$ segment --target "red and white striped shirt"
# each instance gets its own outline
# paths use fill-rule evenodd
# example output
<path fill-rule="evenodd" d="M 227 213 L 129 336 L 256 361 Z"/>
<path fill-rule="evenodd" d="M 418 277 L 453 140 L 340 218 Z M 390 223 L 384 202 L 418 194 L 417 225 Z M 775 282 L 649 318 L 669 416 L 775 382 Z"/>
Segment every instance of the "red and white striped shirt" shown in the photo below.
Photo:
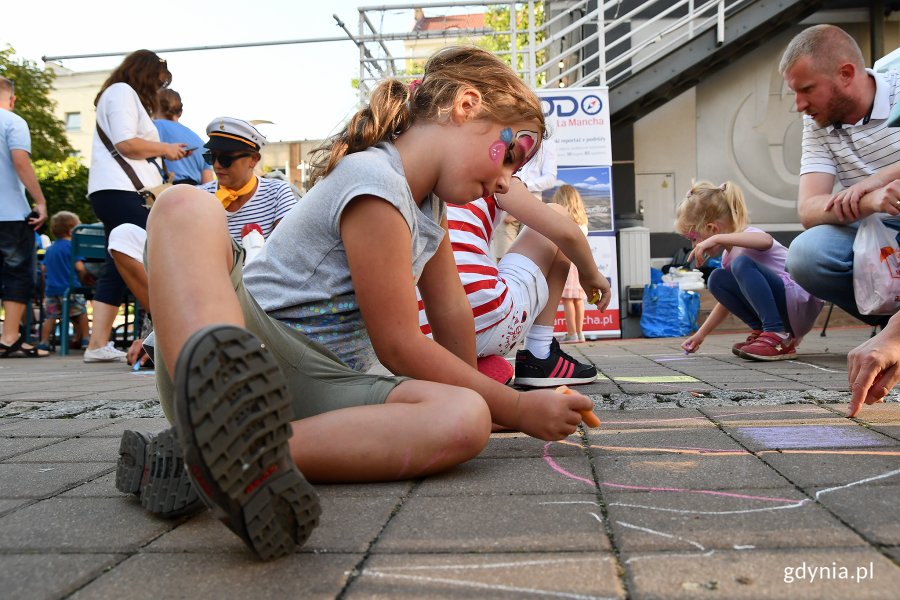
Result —
<path fill-rule="evenodd" d="M 447 204 L 447 215 L 450 241 L 458 271 L 474 315 L 476 334 L 489 329 L 504 319 L 513 308 L 507 285 L 500 276 L 490 248 L 494 230 L 501 221 L 502 211 L 493 195 L 463 205 Z M 431 333 L 421 298 L 419 296 L 419 318 L 421 330 L 427 335 Z"/>

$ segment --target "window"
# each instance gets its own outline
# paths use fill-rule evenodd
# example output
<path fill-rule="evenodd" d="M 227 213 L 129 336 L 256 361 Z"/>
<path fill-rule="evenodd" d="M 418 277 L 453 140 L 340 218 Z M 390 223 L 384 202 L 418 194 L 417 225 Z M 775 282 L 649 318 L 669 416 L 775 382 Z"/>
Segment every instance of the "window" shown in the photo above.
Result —
<path fill-rule="evenodd" d="M 67 131 L 81 131 L 81 116 L 80 112 L 71 112 L 65 114 L 65 123 Z"/>

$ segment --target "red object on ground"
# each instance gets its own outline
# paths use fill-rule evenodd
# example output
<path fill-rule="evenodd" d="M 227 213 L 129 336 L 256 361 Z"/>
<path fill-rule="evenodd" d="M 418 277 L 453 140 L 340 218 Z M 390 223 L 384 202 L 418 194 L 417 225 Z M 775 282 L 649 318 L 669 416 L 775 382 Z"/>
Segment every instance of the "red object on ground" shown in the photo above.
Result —
<path fill-rule="evenodd" d="M 483 374 L 505 385 L 513 378 L 514 370 L 512 365 L 503 357 L 495 355 L 483 357 L 477 359 L 477 369 Z"/>

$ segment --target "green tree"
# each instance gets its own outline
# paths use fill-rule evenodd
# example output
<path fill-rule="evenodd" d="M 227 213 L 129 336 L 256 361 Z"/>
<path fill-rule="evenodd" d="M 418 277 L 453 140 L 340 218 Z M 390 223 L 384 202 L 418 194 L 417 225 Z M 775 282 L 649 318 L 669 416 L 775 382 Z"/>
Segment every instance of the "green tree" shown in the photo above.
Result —
<path fill-rule="evenodd" d="M 97 221 L 87 197 L 88 170 L 76 157 L 68 157 L 61 161 L 53 161 L 41 159 L 34 162 L 35 172 L 48 202 L 48 211 L 51 215 L 56 212 L 63 210 L 71 211 L 78 215 L 82 223 L 91 223 Z"/>
<path fill-rule="evenodd" d="M 0 50 L 0 75 L 14 82 L 16 99 L 14 111 L 28 123 L 32 140 L 32 160 L 40 160 L 63 161 L 73 150 L 65 135 L 64 123 L 54 116 L 55 103 L 49 95 L 55 75 L 51 70 L 39 68 L 35 62 L 15 57 L 12 47 Z"/>
<path fill-rule="evenodd" d="M 519 7 L 516 12 L 517 34 L 517 60 L 516 69 L 520 74 L 525 69 L 528 44 L 528 9 L 526 5 Z M 485 15 L 485 27 L 497 31 L 508 31 L 510 27 L 510 12 L 508 6 L 490 8 Z M 511 49 L 511 36 L 507 34 L 493 34 L 475 41 L 478 46 L 495 53 L 503 52 L 508 53 Z M 539 2 L 534 4 L 534 11 L 535 45 L 541 44 L 545 37 L 545 33 L 542 27 L 545 21 L 544 2 Z M 546 49 L 536 53 L 536 64 L 540 65 L 544 63 L 546 56 Z M 546 79 L 546 73 L 538 73 L 537 84 L 540 88 Z M 501 57 L 506 63 L 511 65 L 511 55 L 505 54 Z"/>

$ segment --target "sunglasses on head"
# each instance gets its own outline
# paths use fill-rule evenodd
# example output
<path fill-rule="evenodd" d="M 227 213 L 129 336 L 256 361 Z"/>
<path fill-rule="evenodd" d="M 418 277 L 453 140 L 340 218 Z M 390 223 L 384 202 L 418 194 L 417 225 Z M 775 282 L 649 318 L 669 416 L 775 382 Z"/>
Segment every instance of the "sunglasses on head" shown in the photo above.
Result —
<path fill-rule="evenodd" d="M 522 129 L 514 134 L 511 128 L 504 128 L 500 134 L 500 140 L 505 146 L 498 144 L 491 148 L 491 158 L 497 160 L 499 151 L 504 149 L 503 163 L 513 165 L 513 173 L 519 170 L 535 155 L 540 144 L 541 136 L 536 132 Z"/>
<path fill-rule="evenodd" d="M 242 158 L 251 156 L 253 153 L 245 153 L 223 154 L 208 151 L 203 153 L 204 160 L 207 164 L 212 166 L 217 162 L 224 168 L 229 168 L 235 160 Z"/>

